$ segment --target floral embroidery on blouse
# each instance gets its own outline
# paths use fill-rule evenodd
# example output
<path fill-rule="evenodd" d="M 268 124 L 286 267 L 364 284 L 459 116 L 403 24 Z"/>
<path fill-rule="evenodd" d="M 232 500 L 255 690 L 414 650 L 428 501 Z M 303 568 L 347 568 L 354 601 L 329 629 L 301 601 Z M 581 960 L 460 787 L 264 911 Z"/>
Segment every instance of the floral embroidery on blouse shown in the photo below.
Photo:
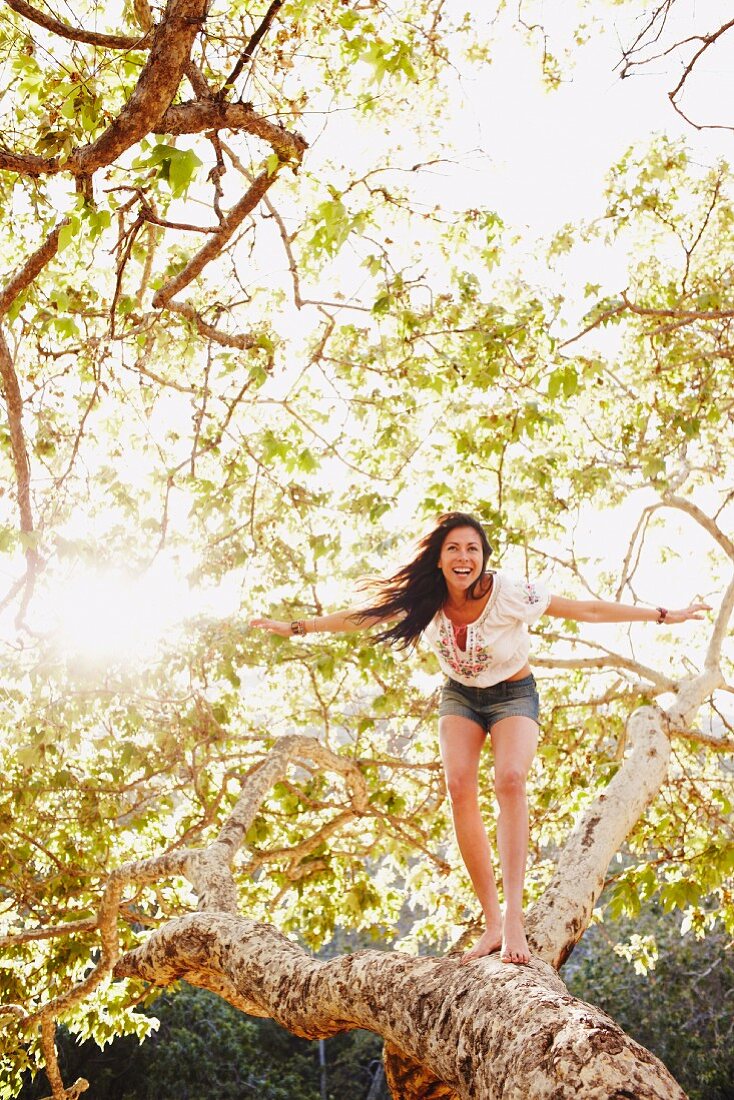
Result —
<path fill-rule="evenodd" d="M 438 635 L 435 642 L 435 648 L 439 656 L 444 659 L 455 673 L 466 678 L 471 678 L 486 670 L 493 660 L 492 649 L 476 637 L 476 633 L 470 629 L 475 624 L 468 624 L 467 635 L 467 648 L 465 652 L 458 648 L 450 621 L 442 615 L 439 621 Z"/>
<path fill-rule="evenodd" d="M 535 584 L 531 582 L 527 582 L 522 585 L 525 595 L 525 601 L 529 606 L 540 602 L 540 597 L 537 592 Z"/>

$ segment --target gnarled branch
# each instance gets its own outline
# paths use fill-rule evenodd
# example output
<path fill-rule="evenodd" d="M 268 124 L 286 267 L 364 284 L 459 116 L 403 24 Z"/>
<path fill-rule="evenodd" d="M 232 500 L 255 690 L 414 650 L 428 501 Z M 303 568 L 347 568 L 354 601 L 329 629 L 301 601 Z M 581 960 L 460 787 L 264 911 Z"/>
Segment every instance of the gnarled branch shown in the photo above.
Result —
<path fill-rule="evenodd" d="M 269 144 L 284 162 L 299 163 L 307 147 L 305 139 L 296 132 L 292 132 L 260 115 L 248 103 L 231 103 L 210 99 L 201 99 L 171 106 L 167 109 L 153 128 L 159 132 L 175 135 L 197 133 L 226 129 L 247 132 Z"/>

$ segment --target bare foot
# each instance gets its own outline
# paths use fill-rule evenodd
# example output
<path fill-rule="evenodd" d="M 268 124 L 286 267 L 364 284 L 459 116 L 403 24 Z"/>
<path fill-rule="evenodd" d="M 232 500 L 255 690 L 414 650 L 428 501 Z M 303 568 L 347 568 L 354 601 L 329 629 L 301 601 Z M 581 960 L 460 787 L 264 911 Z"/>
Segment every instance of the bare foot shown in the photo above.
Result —
<path fill-rule="evenodd" d="M 505 913 L 504 919 L 501 958 L 503 962 L 523 965 L 530 962 L 530 952 L 525 934 L 522 914 Z"/>
<path fill-rule="evenodd" d="M 489 925 L 475 945 L 468 951 L 463 954 L 460 960 L 461 965 L 467 963 L 479 958 L 490 954 L 498 950 L 502 944 L 502 928 L 500 923 Z"/>

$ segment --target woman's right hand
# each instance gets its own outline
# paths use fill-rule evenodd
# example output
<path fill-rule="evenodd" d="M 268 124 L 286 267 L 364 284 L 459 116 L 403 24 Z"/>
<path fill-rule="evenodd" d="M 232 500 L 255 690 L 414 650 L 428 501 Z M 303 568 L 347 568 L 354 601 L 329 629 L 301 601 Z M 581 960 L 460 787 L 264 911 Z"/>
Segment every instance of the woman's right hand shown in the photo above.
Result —
<path fill-rule="evenodd" d="M 250 627 L 263 629 L 281 636 L 288 637 L 292 636 L 291 623 L 262 617 L 251 618 L 249 622 Z"/>

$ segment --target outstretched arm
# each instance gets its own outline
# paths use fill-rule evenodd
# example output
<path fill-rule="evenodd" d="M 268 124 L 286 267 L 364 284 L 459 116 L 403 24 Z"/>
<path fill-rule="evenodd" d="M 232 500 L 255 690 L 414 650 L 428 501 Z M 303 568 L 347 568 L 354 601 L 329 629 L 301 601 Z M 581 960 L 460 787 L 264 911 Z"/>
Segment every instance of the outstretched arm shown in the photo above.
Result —
<path fill-rule="evenodd" d="M 677 624 L 692 619 L 703 619 L 702 612 L 712 610 L 709 604 L 699 602 L 682 609 L 650 608 L 599 600 L 575 600 L 553 595 L 547 608 L 546 614 L 564 619 L 586 622 L 608 623 L 621 622 L 663 622 L 667 624 Z"/>
<path fill-rule="evenodd" d="M 291 622 L 261 617 L 257 617 L 250 620 L 250 627 L 261 628 L 282 636 L 321 632 L 334 633 L 352 632 L 368 628 L 383 620 L 375 615 L 364 619 L 359 609 L 354 608 L 333 613 L 329 615 L 296 620 Z"/>

